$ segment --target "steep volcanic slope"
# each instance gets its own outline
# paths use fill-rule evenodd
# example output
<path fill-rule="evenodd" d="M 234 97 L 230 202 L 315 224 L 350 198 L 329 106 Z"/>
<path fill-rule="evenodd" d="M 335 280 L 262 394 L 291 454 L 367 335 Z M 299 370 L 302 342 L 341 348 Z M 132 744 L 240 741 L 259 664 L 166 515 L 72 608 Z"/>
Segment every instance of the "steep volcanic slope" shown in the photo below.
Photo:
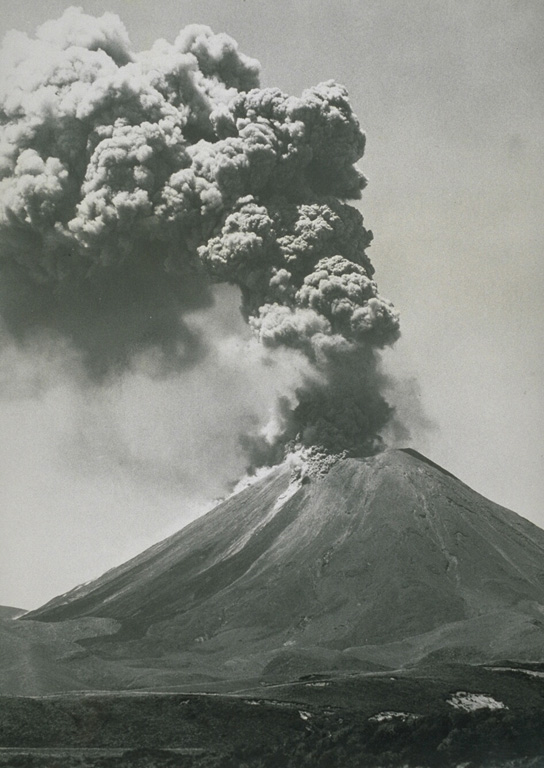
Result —
<path fill-rule="evenodd" d="M 394 450 L 368 459 L 340 459 L 326 474 L 293 479 L 287 465 L 276 468 L 264 478 L 170 538 L 95 581 L 56 599 L 26 617 L 50 622 L 85 616 L 113 618 L 123 623 L 116 643 L 141 655 L 160 653 L 196 653 L 224 661 L 267 653 L 320 647 L 365 658 L 376 658 L 388 647 L 393 661 L 410 660 L 439 648 L 469 645 L 484 657 L 515 655 L 538 658 L 544 654 L 544 532 L 519 516 L 490 502 L 433 463 L 413 451 Z"/>
<path fill-rule="evenodd" d="M 41 608 L 28 613 L 26 617 L 54 621 L 85 616 L 98 616 L 118 619 L 123 622 L 125 635 L 129 632 L 140 634 L 150 625 L 162 619 L 171 619 L 203 604 L 217 592 L 242 577 L 254 561 L 264 555 L 274 540 L 296 515 L 296 511 L 285 510 L 278 501 L 289 487 L 291 470 L 284 466 L 275 470 L 262 481 L 219 505 L 206 515 L 124 564 L 109 571 L 98 579 L 54 599 Z"/>

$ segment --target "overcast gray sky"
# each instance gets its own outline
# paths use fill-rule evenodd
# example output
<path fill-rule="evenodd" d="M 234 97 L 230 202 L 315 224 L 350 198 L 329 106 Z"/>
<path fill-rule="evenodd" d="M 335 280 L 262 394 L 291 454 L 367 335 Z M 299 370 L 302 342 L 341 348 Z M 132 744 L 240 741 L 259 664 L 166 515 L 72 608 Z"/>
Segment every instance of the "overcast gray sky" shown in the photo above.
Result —
<path fill-rule="evenodd" d="M 262 82 L 294 94 L 331 77 L 347 86 L 353 106 L 368 137 L 361 168 L 370 181 L 359 206 L 375 236 L 370 252 L 380 290 L 400 309 L 403 336 L 385 356 L 386 369 L 398 382 L 390 394 L 413 431 L 412 444 L 486 496 L 543 526 L 544 326 L 542 249 L 544 237 L 543 57 L 544 5 L 538 0 L 335 0 L 275 0 L 156 0 L 80 0 L 86 13 L 118 12 L 137 51 L 148 48 L 158 36 L 170 40 L 188 23 L 201 22 L 235 37 L 242 51 L 262 62 Z M 243 465 L 234 450 L 233 426 L 246 416 L 247 400 L 262 418 L 285 373 L 277 370 L 275 379 L 243 381 L 237 355 L 248 355 L 247 331 L 237 316 L 235 295 L 224 291 L 209 322 L 222 339 L 205 368 L 186 375 L 183 381 L 151 379 L 142 372 L 95 390 L 83 389 L 55 375 L 57 363 L 43 348 L 22 354 L 11 348 L 3 352 L 0 397 L 0 505 L 2 517 L 0 603 L 31 608 L 128 558 L 197 515 Z M 45 20 L 59 16 L 71 3 L 55 0 L 0 1 L 1 35 L 13 28 L 31 33 Z M 413 409 L 414 399 L 433 426 L 427 429 Z M 244 404 L 235 405 L 242 385 Z"/>

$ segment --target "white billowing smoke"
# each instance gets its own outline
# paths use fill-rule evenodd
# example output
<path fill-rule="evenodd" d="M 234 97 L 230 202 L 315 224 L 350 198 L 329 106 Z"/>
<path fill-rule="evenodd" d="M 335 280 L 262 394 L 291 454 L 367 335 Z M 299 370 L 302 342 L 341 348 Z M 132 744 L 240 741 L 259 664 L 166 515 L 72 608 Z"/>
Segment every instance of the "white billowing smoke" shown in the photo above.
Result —
<path fill-rule="evenodd" d="M 134 53 L 122 22 L 111 13 L 95 19 L 72 7 L 58 20 L 42 25 L 33 40 L 18 32 L 6 36 L 0 66 L 3 76 L 0 91 L 0 310 L 5 331 L 20 346 L 46 334 L 76 349 L 90 381 L 99 386 L 115 373 L 135 369 L 150 355 L 156 372 L 179 375 L 204 365 L 209 347 L 202 329 L 191 320 L 212 310 L 215 283 L 227 283 L 240 289 L 243 315 L 272 361 L 281 349 L 303 361 L 291 386 L 280 397 L 273 428 L 264 431 L 248 426 L 241 438 L 252 467 L 280 460 L 289 446 L 315 447 L 321 451 L 368 455 L 381 448 L 381 434 L 391 416 L 378 366 L 378 351 L 399 337 L 398 314 L 379 294 L 365 250 L 373 239 L 357 210 L 343 201 L 358 198 L 365 181 L 355 165 L 363 154 L 365 140 L 342 85 L 321 83 L 295 99 L 276 89 L 260 89 L 258 63 L 239 52 L 234 40 L 200 25 L 183 29 L 172 44 L 159 39 L 148 52 Z"/>

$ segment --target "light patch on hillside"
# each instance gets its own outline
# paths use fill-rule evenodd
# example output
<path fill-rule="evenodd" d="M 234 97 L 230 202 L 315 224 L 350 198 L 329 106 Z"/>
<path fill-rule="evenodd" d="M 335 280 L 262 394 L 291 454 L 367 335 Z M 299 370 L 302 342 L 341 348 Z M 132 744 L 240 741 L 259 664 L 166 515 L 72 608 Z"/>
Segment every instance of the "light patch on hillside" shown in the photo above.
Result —
<path fill-rule="evenodd" d="M 399 722 L 412 722 L 420 718 L 421 715 L 399 711 L 384 711 L 374 715 L 369 718 L 369 722 L 390 722 L 394 721 Z"/>
<path fill-rule="evenodd" d="M 489 695 L 483 694 L 469 693 L 460 691 L 451 695 L 447 703 L 457 709 L 467 711 L 467 712 L 482 709 L 498 710 L 509 708 L 502 702 L 498 701 Z"/>

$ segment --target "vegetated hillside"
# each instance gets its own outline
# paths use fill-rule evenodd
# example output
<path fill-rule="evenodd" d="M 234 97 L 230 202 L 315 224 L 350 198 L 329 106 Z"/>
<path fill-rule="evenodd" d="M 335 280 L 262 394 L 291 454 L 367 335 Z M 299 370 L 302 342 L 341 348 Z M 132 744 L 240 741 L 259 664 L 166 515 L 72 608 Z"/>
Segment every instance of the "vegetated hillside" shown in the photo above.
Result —
<path fill-rule="evenodd" d="M 539 659 L 544 655 L 544 532 L 524 519 L 482 497 L 446 471 L 413 451 L 392 450 L 368 459 L 340 459 L 324 474 L 312 472 L 294 479 L 288 466 L 282 465 L 183 530 L 93 582 L 53 600 L 26 617 L 54 623 L 81 616 L 107 617 L 122 622 L 119 634 L 92 642 L 93 652 L 117 658 L 160 658 L 161 671 L 142 673 L 142 686 L 169 680 L 166 668 L 186 669 L 189 680 L 201 675 L 216 678 L 252 677 L 298 652 L 299 663 L 287 664 L 287 678 L 322 669 L 362 668 L 370 662 L 391 666 L 415 661 L 433 653 L 479 661 L 501 657 Z"/>
<path fill-rule="evenodd" d="M 453 695 L 444 691 L 441 704 L 422 713 L 414 710 L 414 700 L 403 702 L 410 708 L 397 711 L 375 711 L 372 716 L 350 708 L 266 701 L 261 698 L 188 695 L 126 694 L 0 699 L 3 714 L 0 726 L 0 765 L 69 768 L 76 766 L 180 766 L 187 768 L 236 768 L 241 767 L 300 768 L 319 766 L 346 768 L 365 766 L 436 766 L 442 768 L 464 764 L 499 767 L 539 765 L 531 761 L 544 752 L 544 713 L 542 707 L 507 708 L 503 703 L 481 695 L 476 700 L 486 698 L 488 705 L 472 711 L 463 711 L 449 702 L 471 698 L 462 692 Z M 427 683 L 420 679 L 422 702 Z"/>
<path fill-rule="evenodd" d="M 0 747 L 7 747 L 118 747 L 131 748 L 145 746 L 181 748 L 221 748 L 227 745 L 246 745 L 253 742 L 277 744 L 294 733 L 304 730 L 305 723 L 296 706 L 290 705 L 277 706 L 263 701 L 247 701 L 235 698 L 184 694 L 133 694 L 121 695 L 98 694 L 54 696 L 42 698 L 0 698 L 3 714 L 0 726 Z"/>

